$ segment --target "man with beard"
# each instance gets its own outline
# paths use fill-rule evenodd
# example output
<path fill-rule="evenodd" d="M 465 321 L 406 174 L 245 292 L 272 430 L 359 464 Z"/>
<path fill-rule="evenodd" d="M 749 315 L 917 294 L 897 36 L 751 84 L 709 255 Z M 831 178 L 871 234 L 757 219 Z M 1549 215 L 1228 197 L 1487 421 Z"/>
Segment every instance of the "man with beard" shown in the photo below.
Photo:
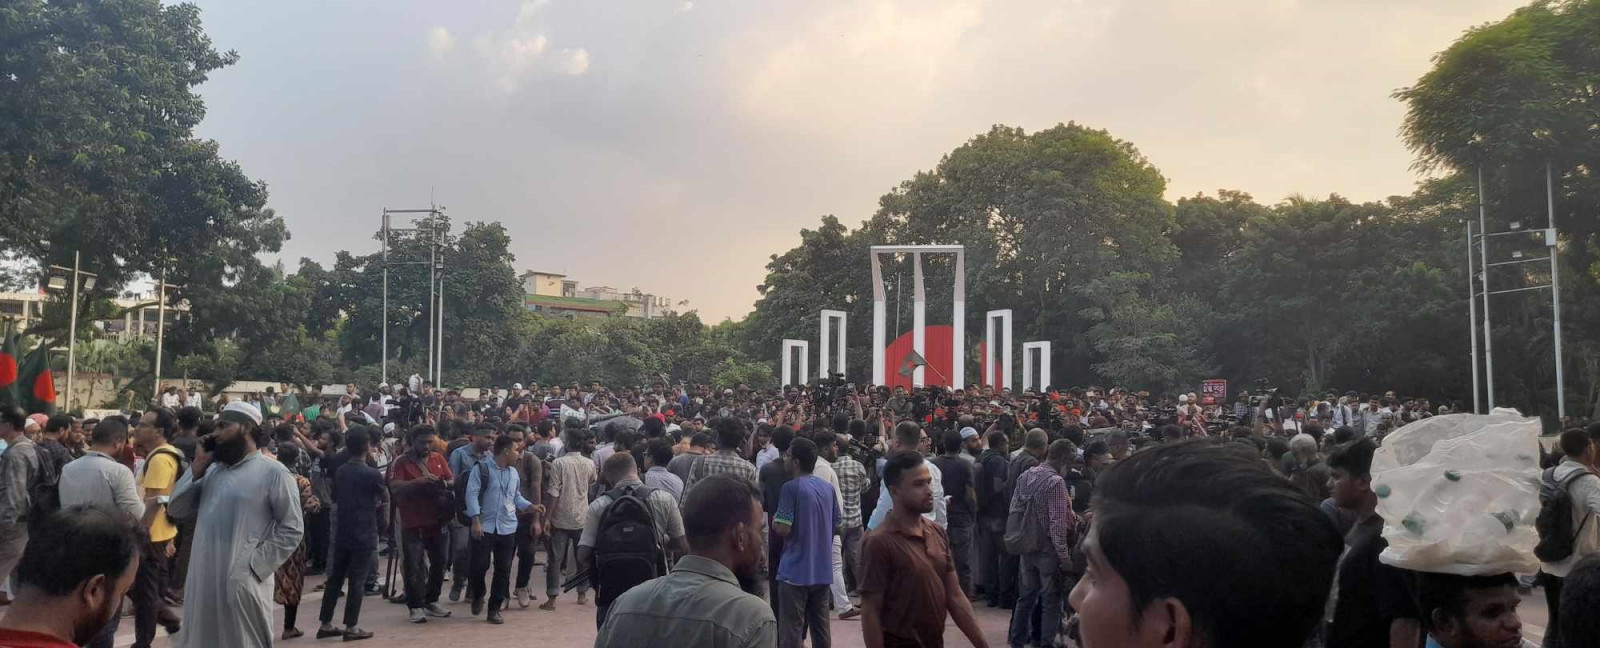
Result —
<path fill-rule="evenodd" d="M 595 648 L 663 648 L 681 646 L 723 646 L 729 648 L 765 648 L 777 644 L 776 621 L 768 605 L 751 593 L 758 581 L 762 550 L 761 528 L 764 516 L 759 493 L 751 482 L 733 474 L 712 474 L 697 481 L 684 496 L 683 519 L 690 551 L 669 574 L 637 585 L 613 601 L 595 642 Z"/>
<path fill-rule="evenodd" d="M 442 587 L 448 545 L 447 516 L 451 515 L 449 492 L 453 476 L 443 456 L 432 449 L 439 436 L 431 425 L 419 425 L 411 429 L 409 450 L 405 456 L 394 463 L 390 481 L 400 519 L 403 548 L 405 591 L 411 623 L 425 623 L 429 617 L 446 618 L 451 614 L 437 604 Z"/>
<path fill-rule="evenodd" d="M 188 599 L 185 612 L 185 626 L 174 645 L 180 648 L 251 648 L 271 645 L 273 632 L 273 594 L 275 570 L 296 550 L 304 531 L 297 483 L 284 464 L 263 458 L 257 448 L 261 415 L 255 407 L 239 402 L 229 404 L 218 416 L 213 434 L 203 444 L 189 472 L 179 480 L 167 509 L 170 516 L 196 519 L 191 565 L 185 587 Z"/>
<path fill-rule="evenodd" d="M 23 648 L 70 648 L 89 643 L 115 615 L 121 600 L 132 585 L 137 571 L 141 547 L 146 543 L 138 520 L 124 512 L 93 506 L 76 506 L 57 511 L 35 529 L 12 581 L 17 597 L 0 623 L 0 646 Z"/>
<path fill-rule="evenodd" d="M 888 457 L 882 476 L 894 504 L 886 519 L 867 537 L 862 551 L 863 577 L 859 590 L 862 596 L 862 627 L 864 642 L 868 648 L 912 646 L 942 647 L 947 615 L 951 616 L 972 645 L 981 648 L 989 646 L 974 618 L 970 602 L 961 588 L 944 529 L 924 516 L 934 509 L 933 479 L 926 461 L 916 452 L 900 452 Z"/>

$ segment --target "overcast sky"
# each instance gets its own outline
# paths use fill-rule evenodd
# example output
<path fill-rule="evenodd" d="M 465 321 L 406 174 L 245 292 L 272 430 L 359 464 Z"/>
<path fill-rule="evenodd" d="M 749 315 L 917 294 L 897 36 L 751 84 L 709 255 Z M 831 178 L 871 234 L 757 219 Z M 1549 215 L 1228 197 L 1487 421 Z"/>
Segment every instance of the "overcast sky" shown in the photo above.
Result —
<path fill-rule="evenodd" d="M 1036 130 L 1073 120 L 1131 141 L 1168 177 L 1170 199 L 1224 188 L 1245 190 L 1267 204 L 1294 193 L 1373 199 L 1410 192 L 1417 178 L 1397 134 L 1404 108 L 1389 95 L 1427 70 L 1432 56 L 1473 25 L 1502 18 L 1522 2 L 1515 0 L 619 0 L 277 0 L 273 2 L 199 0 L 206 29 L 218 48 L 238 50 L 242 60 L 201 87 L 210 112 L 198 131 L 271 188 L 271 203 L 294 234 L 283 253 L 291 270 L 302 255 L 328 263 L 338 249 L 370 253 L 381 209 L 444 204 L 456 222 L 501 220 L 512 233 L 517 268 L 564 272 L 584 284 L 632 288 L 690 302 L 708 322 L 750 311 L 769 256 L 798 244 L 798 231 L 831 212 L 852 226 L 872 215 L 878 197 L 996 122 Z"/>

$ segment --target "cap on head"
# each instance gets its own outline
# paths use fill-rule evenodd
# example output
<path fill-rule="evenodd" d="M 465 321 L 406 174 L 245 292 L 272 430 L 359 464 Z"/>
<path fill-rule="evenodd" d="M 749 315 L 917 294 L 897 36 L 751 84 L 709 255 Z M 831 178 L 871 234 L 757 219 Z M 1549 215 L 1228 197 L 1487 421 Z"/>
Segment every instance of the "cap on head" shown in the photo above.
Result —
<path fill-rule="evenodd" d="M 241 423 L 247 423 L 260 426 L 262 419 L 261 411 L 256 407 L 243 401 L 231 401 L 218 416 L 219 419 Z"/>

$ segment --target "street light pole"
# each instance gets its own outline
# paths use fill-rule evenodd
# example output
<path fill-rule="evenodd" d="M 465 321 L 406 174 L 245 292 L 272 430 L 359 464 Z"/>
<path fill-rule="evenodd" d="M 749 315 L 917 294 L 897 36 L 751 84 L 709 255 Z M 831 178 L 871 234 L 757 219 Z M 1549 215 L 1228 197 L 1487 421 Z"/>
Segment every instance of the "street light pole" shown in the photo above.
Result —
<path fill-rule="evenodd" d="M 1486 393 L 1488 410 L 1492 411 L 1495 407 L 1492 353 L 1492 329 L 1490 321 L 1489 299 L 1490 291 L 1488 280 L 1487 242 L 1488 236 L 1484 198 L 1482 166 L 1480 166 L 1477 173 L 1478 204 L 1480 241 L 1480 256 L 1482 276 L 1484 323 L 1484 352 Z"/>
<path fill-rule="evenodd" d="M 162 273 L 158 285 L 158 327 L 155 357 L 153 398 L 159 396 L 160 388 L 164 332 L 165 292 L 168 271 L 167 262 L 164 257 Z"/>
<path fill-rule="evenodd" d="M 66 381 L 66 393 L 64 401 L 64 410 L 70 412 L 73 396 L 75 368 L 75 347 L 79 294 L 81 253 L 75 250 L 71 281 L 72 281 L 69 333 L 68 366 Z"/>
<path fill-rule="evenodd" d="M 1546 244 L 1549 249 L 1551 276 L 1553 315 L 1553 337 L 1555 358 L 1556 398 L 1558 409 L 1558 422 L 1566 418 L 1562 342 L 1559 279 L 1557 256 L 1558 252 L 1556 230 L 1554 225 L 1553 172 L 1551 163 L 1547 161 L 1546 171 L 1548 228 L 1546 234 Z"/>
<path fill-rule="evenodd" d="M 382 305 L 381 370 L 382 382 L 385 386 L 389 384 L 387 369 L 388 351 L 388 285 L 389 276 L 388 247 L 390 217 L 386 208 L 383 213 L 381 230 L 382 238 Z"/>
<path fill-rule="evenodd" d="M 1471 357 L 1473 374 L 1472 379 L 1474 414 L 1483 414 L 1480 402 L 1480 394 L 1476 294 L 1476 281 L 1473 276 L 1472 221 L 1466 220 L 1467 240 L 1467 264 L 1469 283 L 1469 319 L 1471 330 Z"/>
<path fill-rule="evenodd" d="M 437 268 L 438 276 L 437 326 L 436 355 L 434 383 L 437 388 L 442 389 L 442 363 L 444 308 L 444 282 L 443 267 L 444 259 L 443 254 L 439 255 Z"/>
<path fill-rule="evenodd" d="M 429 264 L 430 280 L 429 304 L 431 308 L 435 298 L 437 278 L 436 274 L 437 254 L 437 234 L 434 222 L 430 224 L 430 232 L 434 235 L 430 240 L 430 260 Z M 435 339 L 434 314 L 430 312 L 428 326 L 429 334 L 427 356 L 427 369 L 430 380 L 434 377 L 434 349 Z"/>

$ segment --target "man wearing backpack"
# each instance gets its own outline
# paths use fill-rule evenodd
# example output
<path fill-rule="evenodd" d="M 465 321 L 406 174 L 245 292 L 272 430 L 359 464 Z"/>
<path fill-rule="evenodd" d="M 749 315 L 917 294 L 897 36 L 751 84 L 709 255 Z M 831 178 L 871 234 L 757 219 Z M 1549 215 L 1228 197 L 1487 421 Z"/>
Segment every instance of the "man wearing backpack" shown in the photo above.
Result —
<path fill-rule="evenodd" d="M 1543 472 L 1541 489 L 1541 510 L 1535 524 L 1541 538 L 1534 552 L 1542 562 L 1549 619 L 1543 645 L 1548 648 L 1558 648 L 1563 645 L 1560 635 L 1560 604 L 1563 582 L 1576 564 L 1586 557 L 1600 552 L 1600 525 L 1593 518 L 1600 509 L 1600 478 L 1594 474 L 1596 447 L 1586 432 L 1580 429 L 1571 429 L 1561 435 L 1560 444 L 1565 456 L 1562 463 Z"/>
<path fill-rule="evenodd" d="M 589 578 L 596 590 L 597 628 L 603 625 L 611 603 L 624 592 L 646 581 L 665 575 L 667 550 L 680 555 L 688 550 L 683 523 L 677 501 L 669 492 L 645 486 L 640 479 L 631 453 L 621 452 L 608 457 L 602 468 L 602 479 L 613 487 L 590 503 L 577 552 L 579 571 L 589 570 Z"/>
<path fill-rule="evenodd" d="M 1007 549 L 1019 557 L 1020 569 L 1019 597 L 1010 622 L 1008 640 L 1013 647 L 1027 644 L 1049 645 L 1060 628 L 1066 571 L 1072 567 L 1071 551 L 1075 543 L 1076 518 L 1063 476 L 1076 459 L 1077 447 L 1071 442 L 1061 438 L 1048 446 L 1046 462 L 1029 469 L 1018 477 L 1010 505 L 1004 541 Z"/>
<path fill-rule="evenodd" d="M 176 616 L 167 607 L 162 597 L 162 583 L 166 582 L 168 561 L 177 552 L 173 541 L 177 535 L 177 528 L 165 513 L 165 505 L 156 503 L 157 511 L 148 511 L 144 516 L 148 524 L 148 542 L 142 554 L 133 589 L 128 593 L 134 605 L 135 629 L 134 648 L 148 648 L 155 637 L 158 622 L 166 626 L 170 633 L 179 626 Z M 182 452 L 167 442 L 177 431 L 177 416 L 162 406 L 142 413 L 135 431 L 135 444 L 146 459 L 138 480 L 146 498 L 169 495 L 186 466 Z"/>
<path fill-rule="evenodd" d="M 52 508 L 55 502 L 34 501 L 38 499 L 55 499 L 35 496 L 47 489 L 54 491 L 60 475 L 52 470 L 54 464 L 44 461 L 44 451 L 23 433 L 28 419 L 22 408 L 11 406 L 0 408 L 0 439 L 7 443 L 7 450 L 0 457 L 0 578 L 9 575 L 19 562 L 28 541 L 28 523 L 37 516 L 35 509 Z"/>

